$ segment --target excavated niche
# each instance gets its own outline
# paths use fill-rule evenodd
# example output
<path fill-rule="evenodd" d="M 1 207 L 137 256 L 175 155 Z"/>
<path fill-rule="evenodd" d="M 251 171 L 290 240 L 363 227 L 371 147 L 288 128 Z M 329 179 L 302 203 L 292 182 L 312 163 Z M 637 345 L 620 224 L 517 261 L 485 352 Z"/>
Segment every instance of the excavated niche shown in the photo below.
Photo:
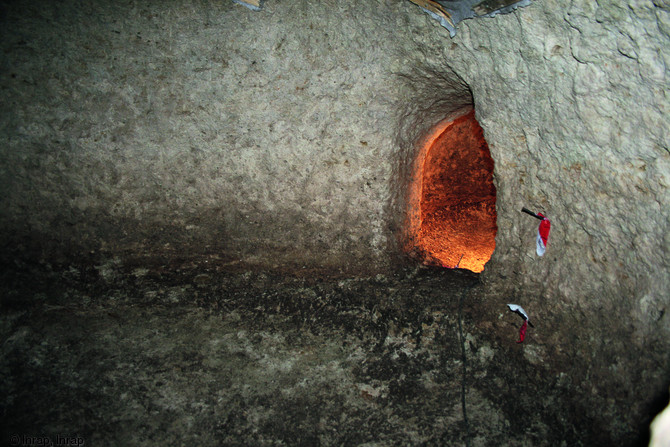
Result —
<path fill-rule="evenodd" d="M 471 90 L 453 71 L 445 70 L 442 74 L 428 71 L 407 78 L 424 81 L 424 87 L 415 89 L 417 105 L 408 108 L 402 118 L 400 130 L 411 134 L 400 142 L 410 148 L 405 159 L 405 191 L 401 192 L 404 211 L 401 240 L 402 250 L 412 258 L 426 265 L 466 269 L 476 273 L 480 273 L 493 254 L 497 230 L 496 217 L 496 191 L 493 179 L 494 164 L 483 131 L 476 119 Z"/>
<path fill-rule="evenodd" d="M 462 268 L 477 272 L 481 272 L 494 251 L 497 227 L 495 206 L 496 192 L 493 183 L 493 162 L 481 128 L 473 110 L 458 118 L 440 123 L 426 139 L 415 164 L 416 173 L 410 189 L 409 206 L 409 234 L 407 250 L 418 254 L 422 262 L 450 268 Z"/>

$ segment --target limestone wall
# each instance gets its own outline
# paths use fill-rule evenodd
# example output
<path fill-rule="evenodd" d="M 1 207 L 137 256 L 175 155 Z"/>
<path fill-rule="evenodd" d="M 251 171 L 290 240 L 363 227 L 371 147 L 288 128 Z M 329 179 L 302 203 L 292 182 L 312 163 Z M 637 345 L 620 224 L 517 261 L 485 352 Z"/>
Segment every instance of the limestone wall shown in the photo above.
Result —
<path fill-rule="evenodd" d="M 497 171 L 500 243 L 494 257 L 504 271 L 514 275 L 514 279 L 535 286 L 542 284 L 547 299 L 565 298 L 572 304 L 589 307 L 599 295 L 613 289 L 628 296 L 626 312 L 650 322 L 660 318 L 668 282 L 668 188 L 670 168 L 668 125 L 667 73 L 670 12 L 650 2 L 613 2 L 583 3 L 547 1 L 535 3 L 516 15 L 499 16 L 494 20 L 466 21 L 455 41 L 456 48 L 447 53 L 451 63 L 473 89 L 479 119 L 486 132 Z M 546 212 L 553 224 L 549 251 L 543 260 L 535 256 L 532 241 L 536 221 L 518 212 L 522 205 Z M 621 306 L 609 311 L 622 312 Z"/>
<path fill-rule="evenodd" d="M 385 270 L 400 254 L 405 204 L 417 142 L 438 120 L 474 104 L 494 161 L 498 224 L 495 253 L 482 275 L 490 294 L 485 305 L 493 322 L 508 302 L 520 302 L 536 319 L 535 342 L 526 359 L 570 380 L 578 399 L 595 399 L 612 428 L 627 417 L 614 414 L 624 401 L 636 418 L 662 386 L 670 364 L 668 357 L 669 214 L 668 67 L 670 60 L 670 7 L 664 0 L 579 2 L 542 0 L 507 16 L 461 22 L 454 40 L 437 22 L 408 1 L 268 1 L 261 12 L 252 12 L 229 1 L 17 2 L 2 5 L 0 101 L 0 167 L 2 244 L 6 255 L 33 250 L 46 259 L 86 254 L 97 256 L 148 255 L 179 256 L 208 253 L 269 267 Z M 519 212 L 522 206 L 546 213 L 553 225 L 546 256 L 538 258 L 533 250 L 537 220 Z M 648 384 L 635 400 L 632 383 Z"/>
<path fill-rule="evenodd" d="M 394 160 L 395 112 L 402 96 L 396 74 L 409 63 L 398 54 L 410 54 L 417 45 L 411 37 L 428 23 L 405 2 L 270 2 L 259 14 L 228 1 L 192 2 L 46 2 L 4 6 L 2 101 L 2 169 L 0 181 L 4 190 L 1 223 L 8 236 L 29 235 L 40 250 L 103 251 L 112 255 L 128 250 L 138 253 L 220 253 L 264 266 L 293 265 L 376 267 L 385 265 L 393 232 L 387 228 L 390 174 Z"/>
<path fill-rule="evenodd" d="M 541 0 L 513 15 L 464 22 L 451 47 L 446 46 L 445 57 L 472 88 L 479 120 L 485 132 L 496 167 L 498 226 L 497 244 L 488 277 L 494 285 L 492 300 L 522 300 L 544 322 L 535 362 L 557 362 L 558 370 L 565 372 L 584 398 L 602 399 L 600 415 L 616 427 L 616 409 L 630 404 L 631 414 L 639 410 L 643 402 L 626 397 L 633 387 L 651 395 L 667 388 L 668 357 L 665 353 L 670 326 L 666 313 L 669 303 L 670 267 L 669 209 L 670 157 L 668 99 L 670 51 L 670 9 L 667 2 L 636 1 L 570 2 Z M 546 256 L 536 257 L 533 240 L 538 221 L 518 211 L 524 206 L 544 212 L 553 222 Z"/>

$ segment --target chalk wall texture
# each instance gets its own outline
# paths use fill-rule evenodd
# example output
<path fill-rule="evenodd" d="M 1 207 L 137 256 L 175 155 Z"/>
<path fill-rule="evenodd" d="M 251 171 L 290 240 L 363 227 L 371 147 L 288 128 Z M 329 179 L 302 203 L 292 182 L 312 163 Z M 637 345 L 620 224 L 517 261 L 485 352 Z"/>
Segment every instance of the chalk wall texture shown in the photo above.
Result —
<path fill-rule="evenodd" d="M 3 194 L 2 225 L 13 233 L 33 234 L 52 245 L 78 250 L 173 252 L 224 252 L 266 266 L 286 263 L 331 266 L 385 262 L 390 233 L 386 227 L 397 103 L 403 100 L 395 74 L 409 64 L 398 49 L 420 47 L 410 36 L 421 29 L 408 15 L 414 8 L 403 3 L 307 2 L 271 2 L 259 14 L 228 1 L 196 2 L 95 2 L 18 3 L 4 7 L 2 120 Z M 413 19 L 426 26 L 421 15 Z"/>
<path fill-rule="evenodd" d="M 535 3 L 511 15 L 463 22 L 451 46 L 445 46 L 445 58 L 472 88 L 478 119 L 484 129 L 496 167 L 498 230 L 497 244 L 488 277 L 494 300 L 521 300 L 543 320 L 542 343 L 526 355 L 530 362 L 554 363 L 585 397 L 602 401 L 600 411 L 586 417 L 607 420 L 612 433 L 620 433 L 626 419 L 646 405 L 629 397 L 636 383 L 667 391 L 670 362 L 667 354 L 670 265 L 670 148 L 668 98 L 670 55 L 670 4 L 661 1 L 575 2 L 549 0 Z M 536 257 L 533 240 L 538 221 L 519 212 L 522 206 L 543 211 L 553 222 L 546 256 Z M 560 365 L 562 357 L 586 363 L 578 368 L 573 360 Z"/>
<path fill-rule="evenodd" d="M 515 280 L 542 287 L 548 299 L 560 298 L 581 306 L 602 306 L 593 299 L 608 289 L 629 297 L 627 312 L 650 323 L 660 318 L 667 303 L 669 230 L 670 137 L 668 133 L 668 79 L 670 10 L 660 2 L 602 2 L 580 5 L 567 2 L 538 2 L 517 15 L 499 16 L 499 20 L 465 21 L 458 42 L 463 52 L 449 61 L 473 88 L 476 107 L 496 162 L 500 236 L 496 258 L 506 272 L 514 272 Z M 547 213 L 553 226 L 546 258 L 536 258 L 530 239 L 537 222 L 517 212 L 522 204 Z M 622 312 L 618 305 L 610 312 Z"/>
<path fill-rule="evenodd" d="M 543 326 L 527 358 L 569 378 L 582 399 L 601 399 L 601 416 L 615 430 L 629 422 L 617 409 L 623 401 L 637 414 L 632 383 L 648 383 L 639 404 L 647 404 L 668 370 L 670 255 L 669 217 L 670 149 L 669 127 L 670 4 L 663 0 L 578 2 L 542 0 L 507 16 L 461 22 L 454 40 L 437 22 L 408 1 L 268 1 L 259 13 L 230 2 L 229 1 L 121 1 L 9 2 L 2 5 L 0 100 L 0 225 L 5 253 L 34 252 L 44 257 L 144 255 L 179 256 L 220 253 L 221 257 L 269 267 L 386 270 L 400 254 L 407 191 L 417 142 L 438 121 L 473 102 L 495 163 L 498 227 L 495 252 L 482 277 L 490 292 L 490 317 L 495 320 L 506 302 L 520 301 Z M 546 256 L 538 258 L 534 250 L 537 220 L 519 212 L 522 206 L 546 213 L 553 225 Z"/>

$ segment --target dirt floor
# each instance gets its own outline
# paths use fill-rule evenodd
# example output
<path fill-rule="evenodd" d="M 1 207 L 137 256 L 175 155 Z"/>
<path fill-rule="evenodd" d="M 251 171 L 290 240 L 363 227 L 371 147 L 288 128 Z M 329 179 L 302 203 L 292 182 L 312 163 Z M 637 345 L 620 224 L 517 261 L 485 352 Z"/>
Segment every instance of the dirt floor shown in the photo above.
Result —
<path fill-rule="evenodd" d="M 39 442 L 113 446 L 161 445 L 350 446 L 462 445 L 475 446 L 560 446 L 591 445 L 605 438 L 571 401 L 569 379 L 549 374 L 545 366 L 532 364 L 532 331 L 526 344 L 515 344 L 521 319 L 501 309 L 498 321 L 482 321 L 485 307 L 477 275 L 459 270 L 412 268 L 366 278 L 316 277 L 310 272 L 289 275 L 278 272 L 262 272 L 215 258 L 204 258 L 197 261 L 120 263 L 114 260 L 98 265 L 70 267 L 15 262 L 3 271 L 2 292 L 0 383 L 3 445 L 35 445 Z"/>

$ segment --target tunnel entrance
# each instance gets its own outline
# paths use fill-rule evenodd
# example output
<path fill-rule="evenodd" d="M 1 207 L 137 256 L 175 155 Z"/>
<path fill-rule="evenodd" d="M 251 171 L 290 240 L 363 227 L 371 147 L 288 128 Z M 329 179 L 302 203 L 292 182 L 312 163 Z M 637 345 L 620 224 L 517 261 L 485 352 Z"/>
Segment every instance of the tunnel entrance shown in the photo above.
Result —
<path fill-rule="evenodd" d="M 495 249 L 495 238 L 497 230 L 495 205 L 496 201 L 496 191 L 493 182 L 493 172 L 494 164 L 482 130 L 473 111 L 447 122 L 441 122 L 424 141 L 415 167 L 414 180 L 410 193 L 410 223 L 409 252 L 426 264 L 446 267 L 467 269 L 477 273 L 481 272 Z"/>

